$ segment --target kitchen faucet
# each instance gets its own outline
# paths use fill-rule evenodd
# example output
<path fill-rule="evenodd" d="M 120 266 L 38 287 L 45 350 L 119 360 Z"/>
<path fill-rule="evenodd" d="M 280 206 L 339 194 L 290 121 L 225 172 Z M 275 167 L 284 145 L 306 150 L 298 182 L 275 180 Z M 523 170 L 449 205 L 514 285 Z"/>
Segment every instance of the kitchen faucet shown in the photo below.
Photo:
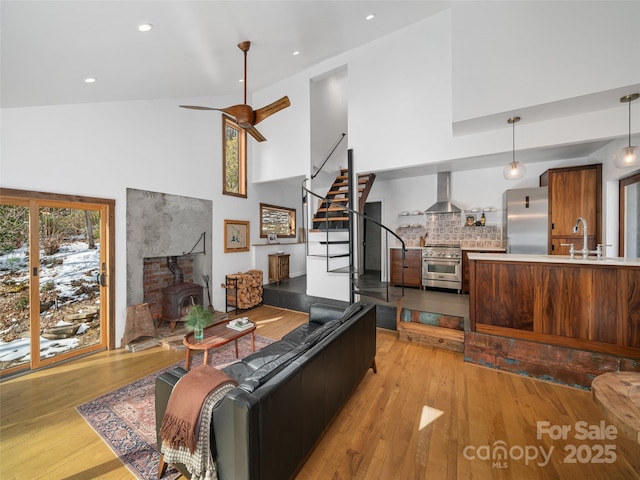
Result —
<path fill-rule="evenodd" d="M 588 234 L 587 231 L 588 227 L 587 226 L 587 221 L 583 217 L 579 217 L 576 222 L 575 226 L 573 228 L 573 233 L 578 233 L 580 223 L 582 223 L 583 229 L 583 248 L 578 251 L 582 254 L 582 258 L 585 259 L 589 257 L 590 251 L 588 247 L 588 242 L 587 238 Z"/>

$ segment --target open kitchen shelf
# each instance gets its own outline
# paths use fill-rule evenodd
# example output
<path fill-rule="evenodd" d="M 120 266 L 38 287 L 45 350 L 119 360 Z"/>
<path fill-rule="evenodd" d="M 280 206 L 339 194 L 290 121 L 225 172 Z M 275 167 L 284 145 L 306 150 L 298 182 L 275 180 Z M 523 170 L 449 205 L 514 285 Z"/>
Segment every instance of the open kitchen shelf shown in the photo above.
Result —
<path fill-rule="evenodd" d="M 414 228 L 419 228 L 421 229 L 427 227 L 424 218 L 424 212 L 418 210 L 410 212 L 402 212 L 398 214 L 398 225 L 397 230 L 402 229 L 402 230 Z"/>
<path fill-rule="evenodd" d="M 462 211 L 461 220 L 463 226 L 471 228 L 482 228 L 482 226 L 472 225 L 467 225 L 467 217 L 472 215 L 475 219 L 474 222 L 479 220 L 484 212 L 486 221 L 484 227 L 497 226 L 500 222 L 501 210 L 494 208 L 489 209 L 466 209 Z"/>

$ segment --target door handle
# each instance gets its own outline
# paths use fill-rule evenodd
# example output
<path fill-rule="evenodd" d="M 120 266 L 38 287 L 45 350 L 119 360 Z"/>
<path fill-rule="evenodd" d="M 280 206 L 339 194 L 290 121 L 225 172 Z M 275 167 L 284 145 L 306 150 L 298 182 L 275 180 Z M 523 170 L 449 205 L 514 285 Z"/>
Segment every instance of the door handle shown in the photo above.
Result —
<path fill-rule="evenodd" d="M 107 285 L 106 280 L 107 276 L 106 273 L 100 273 L 102 274 L 98 274 L 96 278 L 98 284 L 102 287 L 106 287 Z"/>

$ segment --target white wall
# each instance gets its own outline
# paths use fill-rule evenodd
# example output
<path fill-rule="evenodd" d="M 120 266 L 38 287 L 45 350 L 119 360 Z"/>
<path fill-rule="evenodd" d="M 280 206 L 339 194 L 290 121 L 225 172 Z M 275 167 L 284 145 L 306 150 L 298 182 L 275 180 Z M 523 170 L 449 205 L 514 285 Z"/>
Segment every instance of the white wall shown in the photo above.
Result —
<path fill-rule="evenodd" d="M 638 51 L 640 44 L 640 30 L 637 25 L 640 14 L 640 2 L 610 1 L 541 2 L 537 1 L 497 2 L 452 1 L 453 23 L 453 119 L 458 121 L 591 94 L 639 83 Z"/>
<path fill-rule="evenodd" d="M 248 183 L 248 199 L 222 195 L 221 142 L 221 117 L 219 113 L 179 109 L 178 104 L 227 105 L 234 103 L 232 98 L 199 98 L 6 109 L 1 110 L 0 180 L 2 187 L 115 199 L 116 257 L 116 339 L 119 344 L 124 328 L 126 301 L 126 189 L 131 188 L 213 200 L 213 260 L 211 286 L 214 306 L 218 310 L 225 310 L 224 290 L 220 286 L 226 274 L 251 269 L 261 252 L 223 253 L 223 219 L 247 220 L 251 222 L 251 243 L 261 243 L 259 236 L 259 201 L 265 201 L 299 208 L 300 194 L 297 188 L 282 188 L 276 184 L 261 187 L 261 195 L 256 194 L 256 185 Z M 249 137 L 249 154 L 256 143 Z M 248 169 L 252 171 L 252 156 L 248 155 Z M 278 141 L 275 135 L 269 142 L 277 147 Z M 272 189 L 278 192 L 272 196 L 267 193 Z"/>
<path fill-rule="evenodd" d="M 254 156 L 259 160 L 254 163 L 250 178 L 254 182 L 264 182 L 301 176 L 306 178 L 309 174 L 310 132 L 309 126 L 310 110 L 309 78 L 304 75 L 296 75 L 273 86 L 255 93 L 252 99 L 254 105 L 260 107 L 267 105 L 285 95 L 289 97 L 291 106 L 270 117 L 256 127 L 268 140 L 254 146 Z"/>
<path fill-rule="evenodd" d="M 347 68 L 341 68 L 324 77 L 312 81 L 310 90 L 311 112 L 311 148 L 310 157 L 312 174 L 316 174 L 321 166 L 322 168 L 311 185 L 315 188 L 320 185 L 324 187 L 331 185 L 339 172 L 340 168 L 347 168 L 347 158 L 348 136 L 342 137 L 342 133 L 347 134 L 348 76 Z"/>
<path fill-rule="evenodd" d="M 353 148 L 357 171 L 380 171 L 511 152 L 511 136 L 506 134 L 508 113 L 466 134 L 453 134 L 455 104 L 458 111 L 481 109 L 475 104 L 500 105 L 474 115 L 488 115 L 503 111 L 504 85 L 488 87 L 469 99 L 460 92 L 463 85 L 472 84 L 476 76 L 486 77 L 489 84 L 493 78 L 492 64 L 465 69 L 463 59 L 470 54 L 462 47 L 474 42 L 500 42 L 503 38 L 501 29 L 482 30 L 482 41 L 476 28 L 470 32 L 454 26 L 457 18 L 448 10 L 320 64 L 256 94 L 256 98 L 274 98 L 288 90 L 297 95 L 303 90 L 307 93 L 311 79 L 346 66 L 348 70 L 348 126 L 349 148 Z M 611 68 L 610 58 L 605 55 L 566 57 L 561 50 L 532 50 L 528 56 L 516 60 L 521 64 L 531 61 L 534 68 L 527 68 L 527 88 L 510 85 L 508 90 L 530 109 L 518 125 L 518 150 L 534 149 L 622 137 L 628 132 L 617 90 L 624 80 L 634 87 L 640 84 L 640 70 L 632 59 L 637 56 L 637 42 L 628 44 L 629 36 L 612 34 L 604 44 L 614 57 L 625 56 L 629 61 L 619 67 L 624 71 L 623 79 L 607 73 Z M 291 137 L 292 146 L 273 155 L 270 145 L 266 164 L 273 165 L 273 172 L 260 171 L 260 179 L 271 179 L 279 172 L 299 171 L 302 157 L 311 155 L 309 145 L 303 145 L 297 137 Z M 544 28 L 544 34 L 556 38 L 580 34 L 581 50 L 599 52 L 603 49 L 600 36 L 586 31 L 578 21 L 558 25 L 554 23 Z M 269 125 L 283 134 L 300 133 L 306 141 L 311 124 L 306 102 Z M 597 104 L 592 104 L 589 99 L 564 111 L 563 96 L 580 97 L 586 70 L 599 81 L 590 85 L 589 90 L 602 89 L 606 94 L 606 103 L 600 96 Z M 555 61 L 566 65 L 562 83 L 556 88 L 551 85 L 538 57 L 555 57 Z M 601 2 L 607 4 L 607 22 L 621 21 L 625 25 L 630 7 L 621 2 Z M 492 52 L 494 62 L 508 65 L 512 63 L 511 51 L 503 48 Z M 551 92 L 539 99 L 534 93 L 542 89 L 552 90 L 558 105 L 531 104 L 551 98 Z M 544 17 L 546 4 L 557 2 L 534 2 Z M 517 10 L 519 2 L 494 2 L 501 6 L 506 3 Z M 531 5 L 523 2 L 521 15 L 526 15 Z M 493 8 L 491 2 L 475 2 L 482 7 Z M 640 123 L 634 121 L 633 131 L 640 134 Z M 635 113 L 640 112 L 640 104 L 631 106 Z M 260 148 L 255 155 L 262 156 L 265 150 Z M 573 2 L 583 7 L 586 2 Z"/>
<path fill-rule="evenodd" d="M 224 293 L 219 287 L 226 273 L 248 270 L 256 261 L 253 252 L 226 254 L 222 253 L 223 218 L 251 221 L 251 243 L 257 243 L 259 197 L 255 183 L 277 182 L 271 186 L 278 190 L 278 180 L 309 177 L 311 160 L 311 81 L 338 69 L 348 69 L 348 122 L 349 148 L 354 148 L 356 171 L 381 171 L 511 151 L 511 137 L 505 134 L 506 115 L 498 127 L 464 135 L 453 135 L 454 104 L 457 117 L 484 115 L 508 108 L 514 101 L 504 91 L 514 91 L 514 84 L 500 84 L 496 68 L 511 64 L 527 77 L 514 93 L 521 105 L 568 97 L 599 90 L 606 92 L 623 84 L 640 84 L 640 70 L 637 61 L 638 29 L 624 27 L 637 17 L 638 2 L 567 2 L 559 6 L 562 19 L 575 7 L 582 14 L 564 22 L 547 21 L 545 10 L 534 17 L 545 21 L 541 30 L 530 34 L 552 40 L 528 41 L 527 56 L 513 58 L 518 43 L 512 39 L 513 46 L 502 45 L 502 28 L 483 28 L 482 22 L 465 31 L 463 24 L 480 18 L 472 11 L 462 18 L 448 10 L 359 48 L 330 59 L 254 94 L 251 103 L 260 107 L 288 94 L 292 105 L 258 125 L 268 141 L 258 144 L 249 139 L 249 195 L 247 200 L 221 195 L 221 166 L 220 114 L 179 109 L 177 104 L 228 105 L 235 103 L 233 98 L 200 98 L 10 109 L 0 111 L 2 134 L 0 180 L 4 187 L 111 198 L 116 199 L 116 337 L 119 341 L 124 326 L 125 300 L 125 198 L 127 187 L 213 200 L 213 268 L 212 286 L 215 308 L 224 309 Z M 518 150 L 531 149 L 625 136 L 627 131 L 626 117 L 617 96 L 610 107 L 591 109 L 529 122 L 526 115 L 518 126 Z M 493 203 L 505 188 L 500 168 L 453 174 L 453 198 L 462 204 Z M 400 185 L 372 192 L 370 199 L 385 198 L 389 204 L 383 215 L 390 222 L 409 200 L 419 206 L 432 204 L 432 191 Z M 502 8 L 511 18 L 528 16 L 531 7 L 559 2 L 471 2 L 466 8 Z M 474 44 L 497 47 L 490 51 L 491 61 L 477 66 L 470 63 Z M 564 67 L 555 85 L 549 81 L 549 64 Z M 633 132 L 640 133 L 640 102 L 635 102 Z M 558 42 L 575 38 L 581 40 L 566 51 L 558 48 Z M 623 174 L 605 167 L 607 181 L 612 184 Z M 175 179 L 176 168 L 192 174 L 188 182 Z M 607 213 L 607 232 L 613 231 L 614 217 Z M 530 168 L 526 182 L 533 180 L 537 166 Z M 607 186 L 606 200 L 613 200 L 613 190 Z M 463 97 L 467 85 L 475 94 Z M 603 163 L 610 164 L 609 155 L 603 152 Z M 577 51 L 594 55 L 565 55 Z M 478 77 L 485 86 L 472 84 Z"/>

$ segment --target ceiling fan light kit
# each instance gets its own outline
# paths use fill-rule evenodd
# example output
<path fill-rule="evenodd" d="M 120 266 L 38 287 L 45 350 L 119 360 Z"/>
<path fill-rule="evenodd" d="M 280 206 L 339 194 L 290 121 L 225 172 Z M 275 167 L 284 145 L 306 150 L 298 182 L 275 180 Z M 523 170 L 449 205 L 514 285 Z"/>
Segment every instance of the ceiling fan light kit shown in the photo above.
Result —
<path fill-rule="evenodd" d="M 247 54 L 250 48 L 251 41 L 245 41 L 238 44 L 238 48 L 244 52 L 244 103 L 223 108 L 219 108 L 187 105 L 179 105 L 183 108 L 199 110 L 214 110 L 221 111 L 233 117 L 238 125 L 240 127 L 246 130 L 256 141 L 261 142 L 267 140 L 254 126 L 279 111 L 290 106 L 289 98 L 285 96 L 266 106 L 256 110 L 247 104 Z"/>
<path fill-rule="evenodd" d="M 626 95 L 620 98 L 620 103 L 628 103 L 628 120 L 629 124 L 628 135 L 628 146 L 620 149 L 616 152 L 614 163 L 618 168 L 625 168 L 635 166 L 640 163 L 640 147 L 631 145 L 631 102 L 639 98 L 640 94 L 638 93 L 631 93 L 633 94 Z"/>
<path fill-rule="evenodd" d="M 503 172 L 505 179 L 509 180 L 513 180 L 523 178 L 526 174 L 526 169 L 524 164 L 520 162 L 516 162 L 515 157 L 515 124 L 522 119 L 518 116 L 515 116 L 508 119 L 508 123 L 512 125 L 512 162 L 505 166 Z"/>

